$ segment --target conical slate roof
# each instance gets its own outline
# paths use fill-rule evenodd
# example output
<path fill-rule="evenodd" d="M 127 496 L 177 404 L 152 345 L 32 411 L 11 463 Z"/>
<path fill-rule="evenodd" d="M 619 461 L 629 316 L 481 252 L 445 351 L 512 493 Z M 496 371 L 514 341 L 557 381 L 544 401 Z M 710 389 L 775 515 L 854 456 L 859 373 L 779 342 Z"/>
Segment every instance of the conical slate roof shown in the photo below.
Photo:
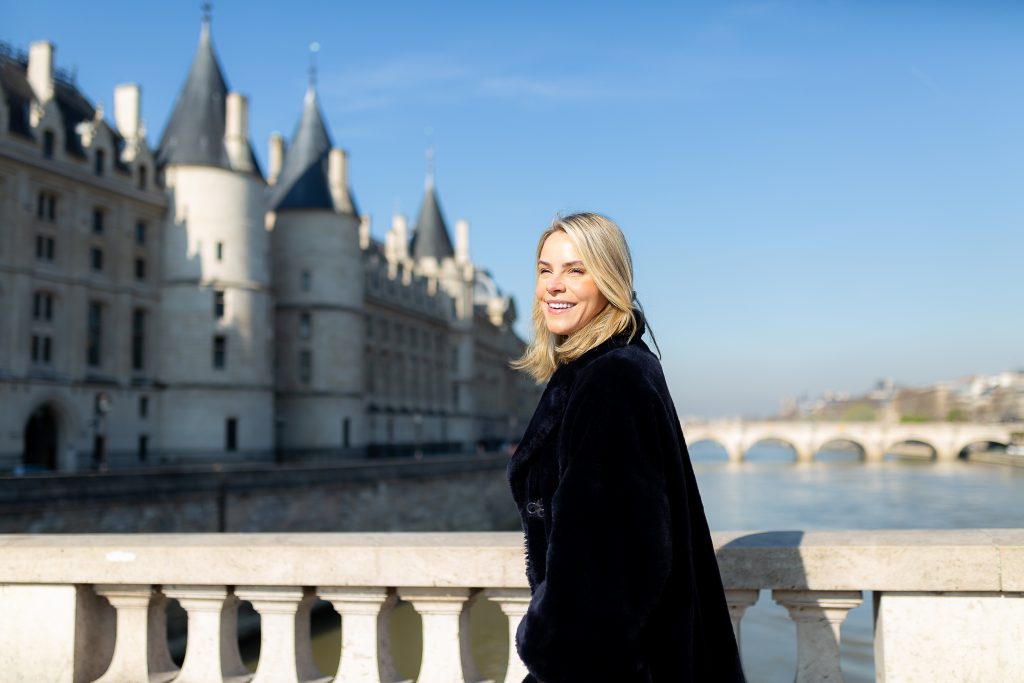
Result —
<path fill-rule="evenodd" d="M 335 209 L 329 185 L 329 155 L 332 144 L 321 114 L 315 89 L 311 86 L 306 94 L 301 117 L 286 153 L 281 172 L 276 182 L 271 201 L 271 209 L 278 211 L 288 209 Z"/>
<path fill-rule="evenodd" d="M 187 79 L 179 94 L 175 107 L 162 136 L 156 155 L 157 165 L 203 165 L 230 169 L 231 167 L 224 141 L 227 87 L 210 38 L 209 23 L 203 22 L 199 44 Z"/>
<path fill-rule="evenodd" d="M 432 180 L 428 180 L 426 191 L 417 220 L 410 250 L 413 258 L 417 261 L 425 257 L 434 257 L 439 262 L 445 257 L 454 257 L 454 252 L 445 221 L 440 206 L 436 190 Z"/>

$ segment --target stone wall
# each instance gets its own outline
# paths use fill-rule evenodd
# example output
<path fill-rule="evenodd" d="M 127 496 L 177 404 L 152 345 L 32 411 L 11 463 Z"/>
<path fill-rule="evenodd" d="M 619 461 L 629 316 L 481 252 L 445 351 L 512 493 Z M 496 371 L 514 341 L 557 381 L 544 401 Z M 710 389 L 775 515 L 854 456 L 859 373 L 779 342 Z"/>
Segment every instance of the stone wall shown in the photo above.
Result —
<path fill-rule="evenodd" d="M 197 468 L 154 471 L 0 479 L 0 533 L 277 532 L 318 531 L 478 531 L 519 529 L 518 519 L 505 476 L 506 455 L 376 461 L 322 465 Z"/>

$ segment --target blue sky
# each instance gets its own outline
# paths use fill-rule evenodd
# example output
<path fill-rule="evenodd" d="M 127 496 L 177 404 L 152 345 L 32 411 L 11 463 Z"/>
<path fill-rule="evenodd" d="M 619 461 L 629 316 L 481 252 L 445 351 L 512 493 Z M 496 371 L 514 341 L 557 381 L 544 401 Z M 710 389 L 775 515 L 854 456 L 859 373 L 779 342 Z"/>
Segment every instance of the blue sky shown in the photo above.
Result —
<path fill-rule="evenodd" d="M 437 186 L 450 224 L 463 216 L 472 222 L 471 255 L 517 298 L 525 336 L 536 237 L 557 211 L 601 210 L 622 224 L 635 256 L 638 293 L 653 323 L 677 406 L 684 415 L 771 414 L 782 396 L 865 389 L 879 376 L 910 384 L 1024 366 L 1024 40 L 1024 2 L 628 2 L 275 3 L 233 0 L 215 3 L 213 37 L 230 86 L 250 96 L 250 134 L 263 160 L 271 131 L 292 134 L 307 81 L 308 44 L 317 40 L 321 99 L 334 142 L 351 153 L 350 179 L 358 201 L 381 235 L 395 208 L 414 217 L 422 195 L 425 147 L 436 145 Z M 156 144 L 191 60 L 199 30 L 199 3 L 38 2 L 7 4 L 0 38 L 24 49 L 31 40 L 51 39 L 60 67 L 77 66 L 78 81 L 90 97 L 109 105 L 116 83 L 139 82 L 151 143 Z"/>

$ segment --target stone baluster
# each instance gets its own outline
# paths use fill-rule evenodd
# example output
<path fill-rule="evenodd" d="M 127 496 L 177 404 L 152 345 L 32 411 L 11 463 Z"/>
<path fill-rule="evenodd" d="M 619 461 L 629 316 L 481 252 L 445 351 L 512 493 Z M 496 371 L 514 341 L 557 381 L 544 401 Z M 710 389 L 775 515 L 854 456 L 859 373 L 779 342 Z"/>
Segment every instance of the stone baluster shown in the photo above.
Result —
<path fill-rule="evenodd" d="M 249 601 L 261 617 L 261 646 L 258 667 L 251 683 L 304 683 L 308 681 L 331 680 L 319 673 L 312 659 L 310 632 L 310 611 L 316 600 L 315 592 L 297 587 L 261 586 L 238 586 L 234 594 L 241 600 Z"/>
<path fill-rule="evenodd" d="M 342 641 L 339 665 L 335 679 L 335 683 L 398 683 L 402 680 L 398 675 L 391 660 L 389 624 L 391 614 L 397 601 L 395 592 L 382 587 L 321 587 L 317 590 L 321 598 L 330 602 L 341 617 L 341 629 Z"/>
<path fill-rule="evenodd" d="M 842 682 L 839 656 L 840 626 L 850 610 L 862 603 L 861 591 L 811 591 L 773 590 L 773 597 L 777 603 L 785 607 L 796 624 L 797 636 L 797 664 L 796 683 Z"/>
<path fill-rule="evenodd" d="M 464 647 L 460 636 L 461 616 L 471 594 L 468 588 L 415 587 L 411 588 L 400 588 L 398 592 L 401 599 L 408 601 L 421 616 L 423 633 L 423 652 L 420 671 L 417 683 L 473 683 L 474 669 L 464 670 L 469 647 Z"/>
<path fill-rule="evenodd" d="M 188 637 L 185 658 L 181 671 L 174 683 L 204 683 L 226 679 L 244 680 L 251 675 L 243 663 L 239 654 L 237 636 L 237 609 L 240 601 L 223 586 L 179 586 L 164 586 L 164 593 L 169 597 L 177 600 L 188 615 Z"/>
<path fill-rule="evenodd" d="M 151 585 L 96 585 L 95 592 L 107 599 L 116 610 L 116 637 L 112 659 L 107 671 L 95 683 L 163 683 L 175 677 L 178 671 L 169 655 L 166 633 L 166 597 Z"/>
<path fill-rule="evenodd" d="M 508 661 L 504 683 L 520 683 L 528 673 L 527 669 L 518 655 L 515 644 L 515 640 L 518 627 L 529 606 L 531 595 L 529 589 L 521 588 L 489 588 L 484 590 L 484 596 L 496 602 L 508 619 L 509 633 L 509 640 Z"/>
<path fill-rule="evenodd" d="M 740 630 L 740 623 L 747 609 L 752 606 L 758 601 L 759 595 L 759 590 L 750 590 L 737 589 L 733 590 L 726 590 L 725 595 L 738 649 L 741 645 Z"/>

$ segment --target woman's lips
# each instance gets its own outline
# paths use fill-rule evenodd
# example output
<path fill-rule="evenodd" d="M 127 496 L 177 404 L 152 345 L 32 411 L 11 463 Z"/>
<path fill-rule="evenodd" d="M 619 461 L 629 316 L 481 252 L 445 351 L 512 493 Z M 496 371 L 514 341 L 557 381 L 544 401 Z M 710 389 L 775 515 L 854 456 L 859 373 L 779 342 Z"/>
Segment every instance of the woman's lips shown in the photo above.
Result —
<path fill-rule="evenodd" d="M 552 314 L 557 315 L 565 313 L 573 309 L 576 304 L 570 304 L 567 306 L 554 307 L 551 302 L 547 302 L 545 306 L 548 312 Z"/>

